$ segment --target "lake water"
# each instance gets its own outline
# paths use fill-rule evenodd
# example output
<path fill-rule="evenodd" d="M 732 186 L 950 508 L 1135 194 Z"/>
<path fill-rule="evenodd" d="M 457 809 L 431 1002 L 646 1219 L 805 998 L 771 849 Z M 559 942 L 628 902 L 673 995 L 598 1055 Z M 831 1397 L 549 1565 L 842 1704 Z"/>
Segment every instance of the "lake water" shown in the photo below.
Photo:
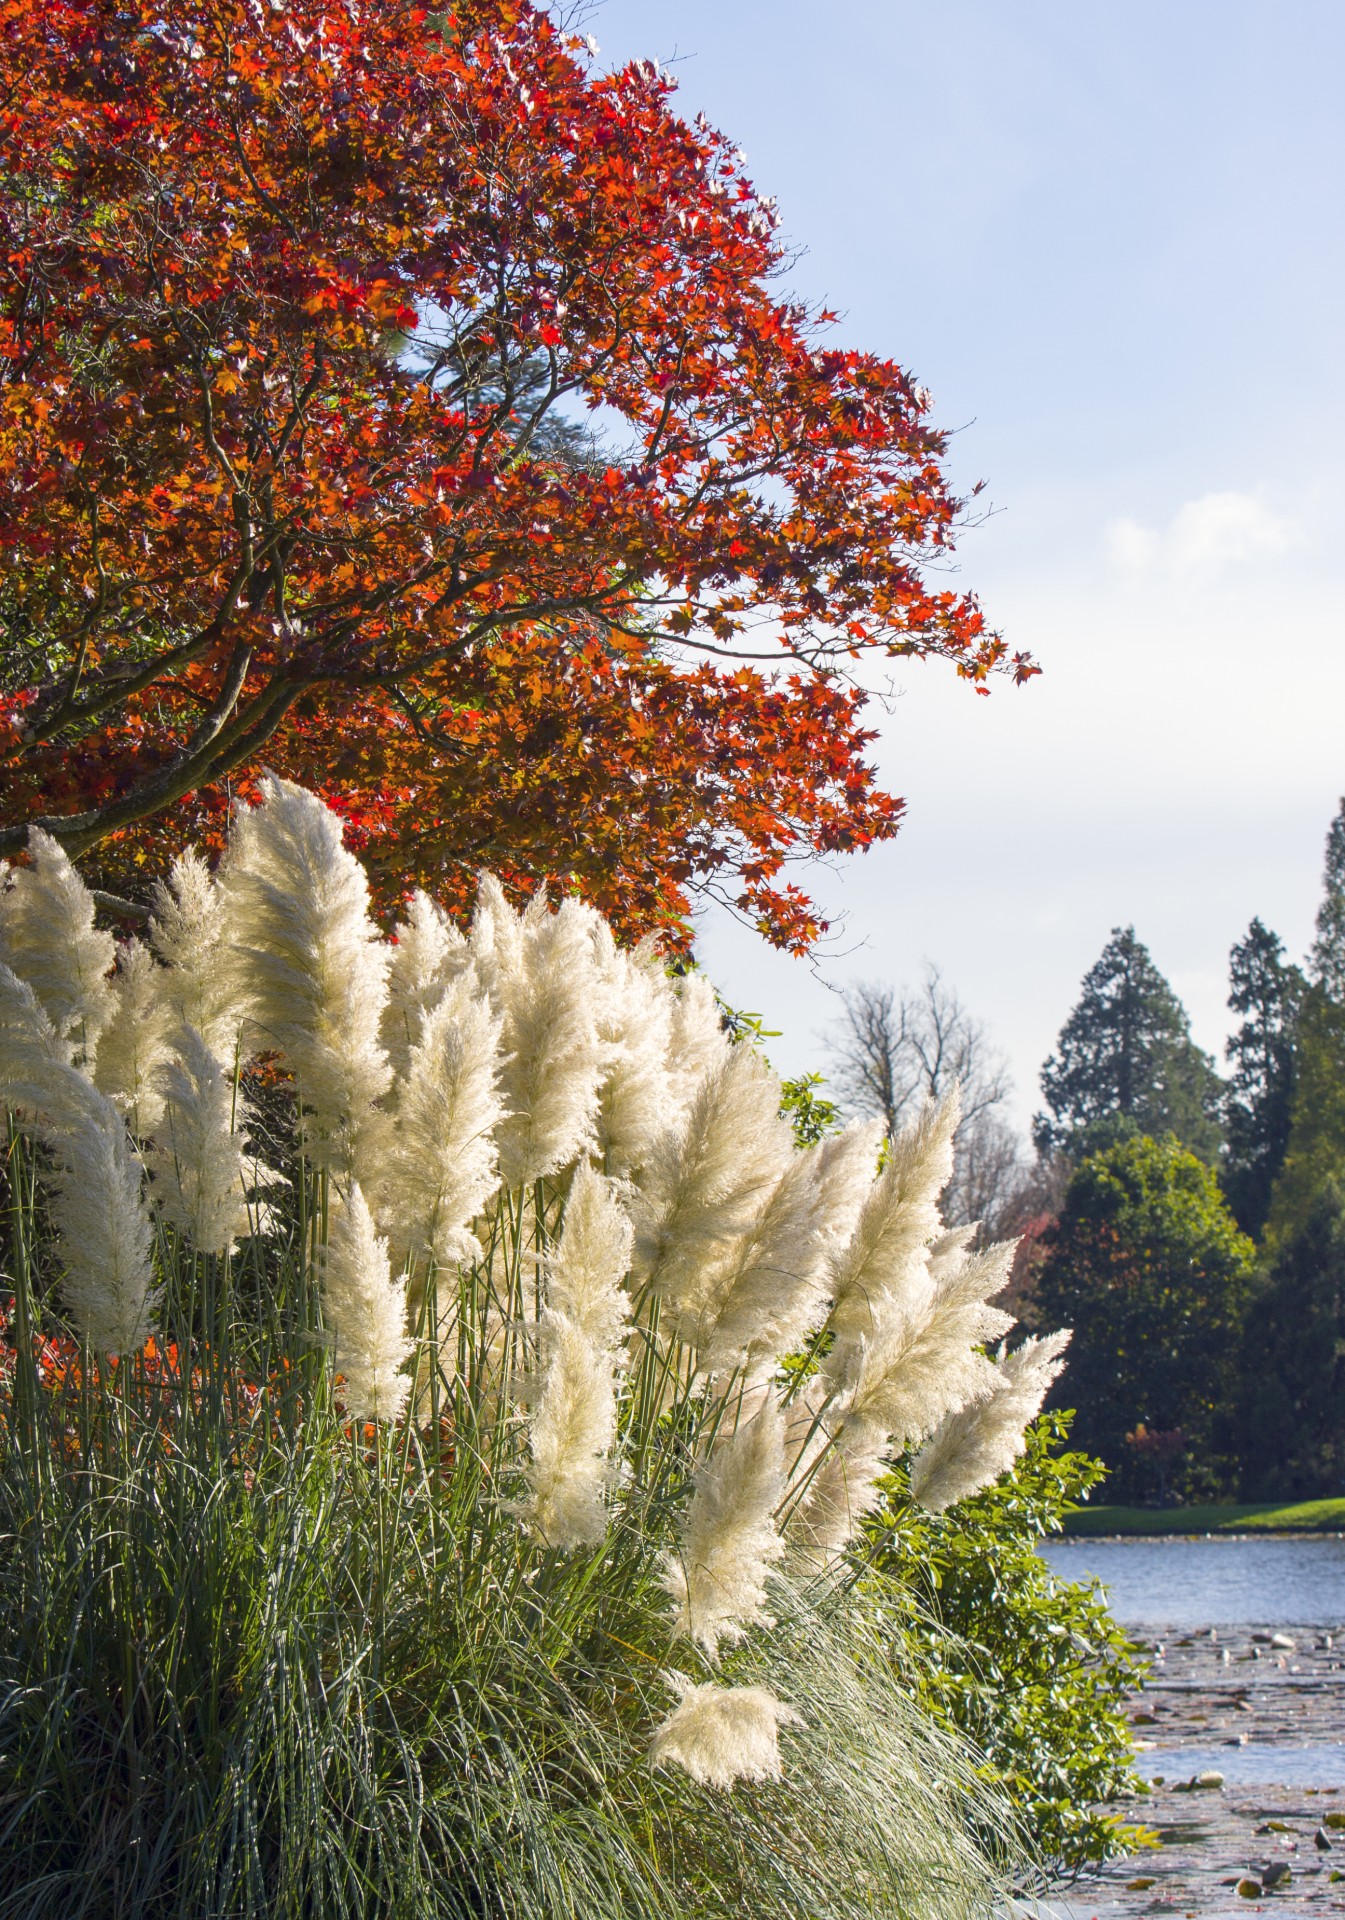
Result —
<path fill-rule="evenodd" d="M 1106 1588 L 1113 1613 L 1125 1625 L 1139 1627 L 1249 1627 L 1338 1626 L 1345 1622 L 1345 1535 L 1293 1538 L 1234 1537 L 1049 1541 L 1040 1549 L 1054 1571 L 1071 1580 L 1099 1579 Z"/>

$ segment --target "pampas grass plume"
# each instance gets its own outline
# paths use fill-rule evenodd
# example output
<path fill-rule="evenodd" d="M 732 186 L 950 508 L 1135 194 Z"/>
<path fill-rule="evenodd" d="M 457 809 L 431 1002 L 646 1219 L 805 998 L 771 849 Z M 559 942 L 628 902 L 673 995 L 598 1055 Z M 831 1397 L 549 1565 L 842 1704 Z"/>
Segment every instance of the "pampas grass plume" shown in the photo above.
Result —
<path fill-rule="evenodd" d="M 711 1684 L 696 1685 L 682 1675 L 669 1675 L 670 1682 L 681 1696 L 679 1705 L 657 1730 L 649 1747 L 649 1762 L 655 1768 L 678 1764 L 699 1784 L 723 1791 L 741 1780 L 752 1782 L 780 1779 L 782 1771 L 777 1734 L 781 1726 L 804 1724 L 802 1715 L 773 1696 L 767 1689 L 755 1686 L 727 1688 Z"/>
<path fill-rule="evenodd" d="M 426 1017 L 444 998 L 451 985 L 471 963 L 467 941 L 440 906 L 419 889 L 412 896 L 406 920 L 397 925 L 389 967 L 387 1003 L 382 1016 L 380 1034 L 395 1076 L 406 1073 L 412 1054 L 422 1039 Z"/>
<path fill-rule="evenodd" d="M 235 1091 L 232 1077 L 195 1029 L 184 1027 L 178 1030 L 172 1057 L 162 1069 L 162 1126 L 149 1160 L 154 1179 L 154 1193 L 164 1217 L 204 1253 L 225 1254 L 252 1229 L 247 1204 L 242 1130 L 247 1114 Z"/>
<path fill-rule="evenodd" d="M 994 1388 L 987 1397 L 947 1416 L 912 1464 L 910 1483 L 912 1498 L 929 1511 L 940 1512 L 978 1492 L 1005 1472 L 1024 1450 L 1026 1427 L 1039 1411 L 1047 1391 L 1065 1365 L 1064 1353 L 1071 1336 L 1067 1329 L 1039 1339 L 1030 1337 L 1018 1348 L 997 1360 Z"/>
<path fill-rule="evenodd" d="M 378 1034 L 387 995 L 388 954 L 368 916 L 368 888 L 363 868 L 343 846 L 340 819 L 315 796 L 270 774 L 261 780 L 262 805 L 236 810 L 229 847 L 221 872 L 230 936 L 261 1044 L 282 1050 L 295 1075 L 306 1116 L 305 1139 L 316 1164 L 348 1172 L 373 1102 L 386 1091 L 392 1076 Z"/>
<path fill-rule="evenodd" d="M 150 942 L 167 969 L 162 984 L 163 999 L 181 1025 L 193 1028 L 220 1059 L 230 1065 L 237 1055 L 244 1000 L 236 956 L 230 948 L 227 901 L 202 858 L 193 848 L 187 848 L 173 860 L 167 883 L 155 882 L 150 930 Z"/>
<path fill-rule="evenodd" d="M 143 1199 L 141 1173 L 120 1112 L 107 1098 L 69 1069 L 68 1095 L 60 1121 L 46 1132 L 56 1161 L 53 1203 L 58 1252 L 65 1271 L 63 1292 L 77 1326 L 97 1351 L 125 1355 L 139 1349 L 149 1335 L 156 1283 L 151 1262 L 152 1223 Z"/>
<path fill-rule="evenodd" d="M 526 1472 L 528 1496 L 518 1509 L 550 1547 L 568 1549 L 600 1542 L 607 1524 L 605 1496 L 615 1477 L 615 1468 L 608 1456 L 616 1437 L 617 1419 L 613 1359 L 564 1314 L 547 1308 L 538 1325 L 541 1388 L 529 1428 L 531 1457 Z"/>
<path fill-rule="evenodd" d="M 8 869 L 8 887 L 0 887 L 0 958 L 33 988 L 59 1036 L 75 1042 L 78 1053 L 91 1062 L 100 1033 L 113 1012 L 113 996 L 107 978 L 116 958 L 114 936 L 94 927 L 94 900 L 59 843 L 39 828 L 29 830 L 29 866 Z"/>
<path fill-rule="evenodd" d="M 792 1132 L 779 1115 L 779 1084 L 749 1046 L 733 1048 L 704 1078 L 681 1125 L 670 1127 L 654 1142 L 635 1196 L 636 1249 L 635 1274 L 661 1302 L 666 1328 L 693 1343 L 706 1333 L 719 1300 L 723 1265 L 738 1240 L 754 1225 L 795 1155 Z"/>
<path fill-rule="evenodd" d="M 610 1173 L 627 1174 L 643 1166 L 654 1140 L 666 1124 L 672 1099 L 669 1059 L 675 998 L 652 942 L 645 942 L 631 952 L 618 948 L 608 926 L 599 920 L 593 928 L 598 994 L 598 1035 L 605 1057 L 597 1124 L 597 1149 Z"/>
<path fill-rule="evenodd" d="M 606 1055 L 597 1031 L 598 994 L 592 932 L 595 915 L 576 900 L 566 899 L 554 914 L 539 895 L 519 918 L 494 885 L 483 887 L 472 943 L 491 998 L 503 1015 L 503 1092 L 507 1115 L 498 1130 L 501 1176 L 506 1188 L 526 1187 L 563 1169 L 591 1148 Z"/>
<path fill-rule="evenodd" d="M 481 994 L 473 975 L 461 974 L 443 987 L 437 1004 L 416 1014 L 416 1035 L 396 1097 L 393 1126 L 379 1155 L 382 1165 L 375 1177 L 378 1215 L 399 1258 L 433 1259 L 441 1267 L 475 1257 L 481 1249 L 468 1228 L 498 1187 L 496 1129 L 503 1111 L 498 1089 L 500 1018 Z"/>
<path fill-rule="evenodd" d="M 414 1346 L 405 1329 L 406 1306 L 405 1289 L 391 1277 L 387 1241 L 377 1235 L 373 1217 L 359 1184 L 353 1184 L 347 1199 L 335 1207 L 323 1261 L 323 1305 L 336 1337 L 335 1367 L 344 1378 L 344 1402 L 351 1419 L 396 1420 L 404 1409 L 412 1382 L 402 1370 Z"/>
<path fill-rule="evenodd" d="M 764 1609 L 768 1572 L 786 1550 L 772 1517 L 785 1488 L 783 1453 L 784 1423 L 778 1404 L 773 1400 L 727 1437 L 720 1436 L 696 1475 L 695 1490 L 682 1527 L 678 1551 L 666 1562 L 665 1585 L 676 1605 L 673 1635 L 692 1637 L 713 1661 L 721 1642 L 740 1640 L 750 1627 L 772 1625 Z"/>
<path fill-rule="evenodd" d="M 853 1237 L 834 1263 L 833 1288 L 835 1302 L 831 1323 L 838 1350 L 837 1368 L 845 1364 L 847 1344 L 873 1332 L 881 1301 L 892 1292 L 907 1293 L 922 1280 L 929 1244 L 939 1229 L 938 1197 L 952 1173 L 953 1141 L 961 1107 L 956 1091 L 938 1104 L 929 1104 L 891 1144 L 887 1164 L 865 1200 Z"/>
<path fill-rule="evenodd" d="M 631 1306 L 623 1283 L 630 1267 L 633 1238 L 631 1223 L 617 1200 L 613 1183 L 582 1162 L 575 1172 L 566 1205 L 561 1239 L 547 1273 L 547 1305 L 566 1316 L 599 1350 L 614 1352 L 626 1337 Z"/>
<path fill-rule="evenodd" d="M 160 1075 L 170 1056 L 170 1030 L 174 1018 L 163 991 L 167 970 L 156 966 L 152 952 L 137 940 L 119 944 L 116 974 L 112 976 L 113 1011 L 99 1041 L 94 1071 L 94 1083 L 125 1112 L 133 1134 L 142 1138 L 154 1132 L 164 1111 Z"/>

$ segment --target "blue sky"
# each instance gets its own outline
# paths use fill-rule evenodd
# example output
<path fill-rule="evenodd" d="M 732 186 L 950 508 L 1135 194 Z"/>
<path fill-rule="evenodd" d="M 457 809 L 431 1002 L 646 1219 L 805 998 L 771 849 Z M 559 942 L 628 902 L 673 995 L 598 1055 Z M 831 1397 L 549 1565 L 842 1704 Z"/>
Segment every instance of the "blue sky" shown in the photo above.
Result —
<path fill-rule="evenodd" d="M 1336 0 L 1086 0 L 834 0 L 826 7 L 789 0 L 609 0 L 588 18 L 606 64 L 640 54 L 673 64 L 687 114 L 701 110 L 745 147 L 758 188 L 778 197 L 786 233 L 805 250 L 792 276 L 799 292 L 842 310 L 841 340 L 894 355 L 932 389 L 940 423 L 957 430 L 953 471 L 964 484 L 984 477 L 994 515 L 961 542 L 961 575 L 1014 646 L 1036 653 L 1045 677 L 980 701 L 937 666 L 905 668 L 876 753 L 887 783 L 909 801 L 908 824 L 892 846 L 812 877 L 845 932 L 815 970 L 767 951 L 755 936 L 713 917 L 704 928 L 704 957 L 728 995 L 767 1014 L 784 1067 L 823 1066 L 835 986 L 854 976 L 913 981 L 926 957 L 940 965 L 1013 1059 L 1021 1115 L 1037 1103 L 1036 1072 L 1112 925 L 1132 922 L 1186 1002 L 1202 1044 L 1222 1048 L 1227 950 L 1257 912 L 1299 953 L 1311 937 L 1325 829 L 1345 786 L 1345 653 L 1342 632 L 1345 383 L 1342 373 L 1345 8 Z"/>

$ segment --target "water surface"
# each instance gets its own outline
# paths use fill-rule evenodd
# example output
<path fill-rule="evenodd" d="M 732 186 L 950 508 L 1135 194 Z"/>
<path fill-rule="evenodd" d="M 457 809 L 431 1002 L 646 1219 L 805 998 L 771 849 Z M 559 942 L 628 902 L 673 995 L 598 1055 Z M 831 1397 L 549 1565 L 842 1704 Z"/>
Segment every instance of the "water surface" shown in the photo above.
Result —
<path fill-rule="evenodd" d="M 1099 1579 L 1106 1587 L 1111 1609 L 1126 1626 L 1249 1628 L 1254 1627 L 1335 1626 L 1345 1621 L 1345 1535 L 1286 1538 L 1221 1536 L 1198 1538 L 1052 1540 L 1040 1548 L 1054 1571 L 1071 1580 Z"/>

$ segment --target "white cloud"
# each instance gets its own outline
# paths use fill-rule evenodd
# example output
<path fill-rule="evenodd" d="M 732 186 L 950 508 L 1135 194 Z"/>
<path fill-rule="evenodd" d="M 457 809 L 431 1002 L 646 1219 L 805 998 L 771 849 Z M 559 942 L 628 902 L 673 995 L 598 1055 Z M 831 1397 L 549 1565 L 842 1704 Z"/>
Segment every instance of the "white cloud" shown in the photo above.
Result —
<path fill-rule="evenodd" d="M 1205 579 L 1250 560 L 1282 554 L 1295 543 L 1295 531 L 1289 522 L 1273 512 L 1252 494 L 1219 490 L 1182 504 L 1166 527 L 1150 528 L 1127 516 L 1113 521 L 1107 528 L 1107 546 L 1112 561 L 1129 572 L 1140 573 L 1162 572 L 1182 579 Z"/>

